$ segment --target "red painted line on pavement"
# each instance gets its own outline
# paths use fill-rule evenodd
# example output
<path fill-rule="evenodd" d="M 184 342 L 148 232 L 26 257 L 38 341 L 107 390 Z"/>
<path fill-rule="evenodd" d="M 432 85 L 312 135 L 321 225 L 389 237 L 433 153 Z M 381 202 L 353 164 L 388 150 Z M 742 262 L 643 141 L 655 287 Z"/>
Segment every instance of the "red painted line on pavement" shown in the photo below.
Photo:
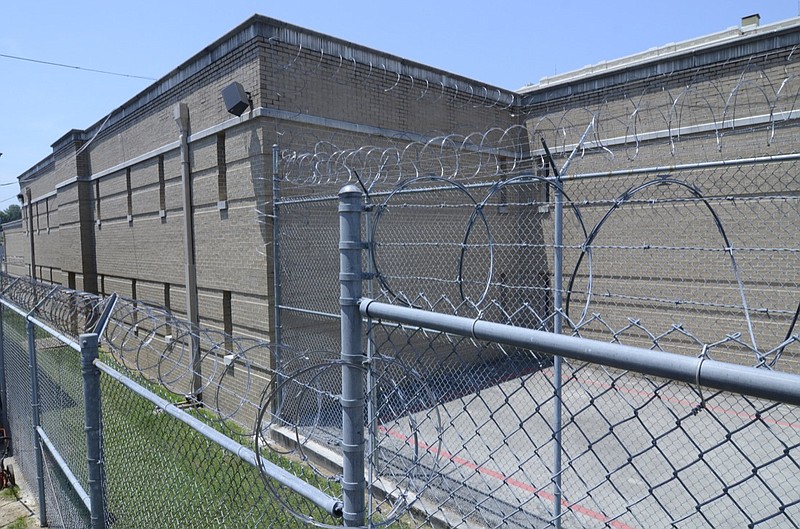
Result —
<path fill-rule="evenodd" d="M 554 494 L 536 488 L 529 484 L 507 476 L 498 471 L 487 468 L 467 459 L 451 454 L 447 451 L 438 449 L 421 441 L 414 441 L 409 437 L 397 431 L 382 426 L 378 428 L 383 432 L 410 445 L 414 445 L 431 453 L 445 458 L 456 464 L 476 471 L 482 474 L 496 479 L 508 485 L 525 491 L 550 501 L 555 499 Z M 578 504 L 572 504 L 562 499 L 560 505 L 572 511 L 602 522 L 616 529 L 637 529 L 617 520 L 612 520 L 600 513 Z"/>

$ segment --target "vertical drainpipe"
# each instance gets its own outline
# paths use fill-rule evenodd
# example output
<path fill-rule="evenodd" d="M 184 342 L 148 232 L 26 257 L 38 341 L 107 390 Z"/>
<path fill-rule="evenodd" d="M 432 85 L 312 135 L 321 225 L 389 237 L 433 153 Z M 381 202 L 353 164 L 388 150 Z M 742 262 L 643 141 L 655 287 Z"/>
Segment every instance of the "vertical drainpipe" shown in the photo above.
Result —
<path fill-rule="evenodd" d="M 32 279 L 36 280 L 36 271 L 35 248 L 34 233 L 33 229 L 34 225 L 33 218 L 33 210 L 32 193 L 30 187 L 26 187 L 26 196 L 28 203 L 28 215 L 30 255 L 30 264 L 31 268 L 30 275 Z"/>
<path fill-rule="evenodd" d="M 273 327 L 274 347 L 271 367 L 275 373 L 274 387 L 280 388 L 283 382 L 281 375 L 283 369 L 282 346 L 282 336 L 281 305 L 282 301 L 281 290 L 280 229 L 279 220 L 280 208 L 279 204 L 280 198 L 279 165 L 279 146 L 275 143 L 272 148 L 272 201 L 273 209 L 272 213 L 273 233 L 273 303 L 274 307 L 272 327 Z M 282 405 L 282 391 L 278 391 L 273 402 L 273 413 L 279 413 Z"/>
<path fill-rule="evenodd" d="M 192 326 L 191 341 L 191 353 L 193 373 L 191 395 L 198 403 L 202 401 L 202 394 L 201 361 L 199 339 L 197 332 L 199 325 L 197 283 L 197 273 L 196 269 L 194 231 L 192 200 L 192 187 L 189 157 L 189 111 L 187 103 L 177 103 L 174 108 L 174 118 L 180 133 L 180 140 L 181 178 L 183 194 L 184 231 L 185 275 L 187 318 Z"/>

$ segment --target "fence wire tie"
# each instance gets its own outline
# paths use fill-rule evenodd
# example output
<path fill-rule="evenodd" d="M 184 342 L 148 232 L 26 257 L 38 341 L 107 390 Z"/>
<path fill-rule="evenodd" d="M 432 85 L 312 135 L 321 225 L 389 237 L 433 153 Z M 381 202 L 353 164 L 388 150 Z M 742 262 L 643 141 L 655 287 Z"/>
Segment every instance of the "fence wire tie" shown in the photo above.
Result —
<path fill-rule="evenodd" d="M 474 340 L 478 340 L 478 339 L 475 332 L 475 328 L 477 324 L 480 320 L 482 313 L 480 313 L 473 321 L 471 327 L 471 335 Z"/>
<path fill-rule="evenodd" d="M 695 379 L 696 387 L 700 397 L 699 409 L 705 409 L 705 400 L 703 391 L 700 382 L 701 370 L 703 363 L 707 357 L 707 352 L 709 347 L 708 344 L 704 344 L 701 352 L 698 357 L 699 361 L 698 362 Z"/>

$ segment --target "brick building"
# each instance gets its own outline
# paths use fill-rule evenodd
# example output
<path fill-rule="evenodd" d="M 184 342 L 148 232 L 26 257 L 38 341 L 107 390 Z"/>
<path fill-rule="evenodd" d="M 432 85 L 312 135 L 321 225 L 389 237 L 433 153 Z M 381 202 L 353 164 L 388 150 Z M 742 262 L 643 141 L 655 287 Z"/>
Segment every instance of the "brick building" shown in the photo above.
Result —
<path fill-rule="evenodd" d="M 189 115 L 189 154 L 200 323 L 242 335 L 263 336 L 268 332 L 272 232 L 269 215 L 259 215 L 271 203 L 272 145 L 279 143 L 282 149 L 306 150 L 308 137 L 347 135 L 352 146 L 367 134 L 402 138 L 453 129 L 478 130 L 490 123 L 505 126 L 515 121 L 511 109 L 519 96 L 509 91 L 492 88 L 489 96 L 504 104 L 475 109 L 456 104 L 463 94 L 485 90 L 482 84 L 260 16 L 254 16 L 88 129 L 70 131 L 53 144 L 53 154 L 19 177 L 24 207 L 23 222 L 5 226 L 9 274 L 33 275 L 42 280 L 103 294 L 114 292 L 162 304 L 179 313 L 185 313 L 184 233 L 179 130 L 173 113 L 176 103 L 186 103 Z M 227 112 L 221 91 L 235 81 L 248 92 L 253 104 L 238 118 Z M 431 94 L 437 86 L 437 97 L 418 97 L 424 82 Z M 395 71 L 403 78 L 395 84 Z"/>
<path fill-rule="evenodd" d="M 572 164 L 570 174 L 609 173 L 640 167 L 671 166 L 792 153 L 800 79 L 795 50 L 800 41 L 800 22 L 796 19 L 763 27 L 748 20 L 742 27 L 546 79 L 518 92 L 497 88 L 264 17 L 254 16 L 86 130 L 71 130 L 53 144 L 53 153 L 19 177 L 23 207 L 23 221 L 4 226 L 8 272 L 104 294 L 114 292 L 164 305 L 180 314 L 186 313 L 186 259 L 182 167 L 189 170 L 199 319 L 203 325 L 243 336 L 270 336 L 274 282 L 272 256 L 273 144 L 283 152 L 316 152 L 335 142 L 337 148 L 376 145 L 387 147 L 447 134 L 468 134 L 493 128 L 526 127 L 531 138 L 525 148 L 531 160 L 541 156 L 540 136 L 546 138 L 557 156 L 566 157 L 592 123 L 592 131 L 581 145 L 589 150 Z M 237 118 L 228 112 L 221 92 L 233 83 L 239 83 L 252 101 Z M 755 196 L 759 191 L 753 183 L 739 182 L 716 187 L 715 195 Z M 188 113 L 187 153 L 183 154 L 175 111 L 180 102 Z M 571 197 L 578 201 L 609 194 L 593 179 Z M 290 193 L 334 195 L 337 186 L 321 186 L 317 179 L 313 186 L 295 186 Z M 336 234 L 316 230 L 306 245 L 320 244 Z M 726 180 L 724 169 L 703 172 L 707 182 Z M 666 283 L 675 278 L 662 271 L 640 279 L 644 285 L 654 278 Z M 783 131 L 767 146 L 755 141 L 776 128 Z M 615 284 L 630 283 L 599 265 Z M 790 161 L 774 178 L 794 174 Z M 790 306 L 793 292 L 786 291 L 781 306 Z M 788 186 L 797 188 L 796 176 L 789 176 Z M 619 188 L 624 190 L 623 178 L 611 179 Z M 767 226 L 759 226 L 759 233 L 775 233 Z M 647 233 L 648 225 L 639 223 L 640 233 Z M 528 278 L 541 273 L 527 270 Z"/>

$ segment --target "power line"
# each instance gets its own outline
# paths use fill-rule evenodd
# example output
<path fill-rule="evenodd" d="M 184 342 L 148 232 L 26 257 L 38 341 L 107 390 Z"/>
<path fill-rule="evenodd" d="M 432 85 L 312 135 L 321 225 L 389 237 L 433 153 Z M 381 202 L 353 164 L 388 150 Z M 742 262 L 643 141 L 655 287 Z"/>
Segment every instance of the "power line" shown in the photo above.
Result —
<path fill-rule="evenodd" d="M 0 54 L 0 57 L 17 60 L 53 66 L 74 69 L 90 72 L 125 77 L 154 81 L 157 79 L 148 77 L 130 74 L 121 73 L 83 67 L 53 62 L 34 59 L 6 54 Z"/>

